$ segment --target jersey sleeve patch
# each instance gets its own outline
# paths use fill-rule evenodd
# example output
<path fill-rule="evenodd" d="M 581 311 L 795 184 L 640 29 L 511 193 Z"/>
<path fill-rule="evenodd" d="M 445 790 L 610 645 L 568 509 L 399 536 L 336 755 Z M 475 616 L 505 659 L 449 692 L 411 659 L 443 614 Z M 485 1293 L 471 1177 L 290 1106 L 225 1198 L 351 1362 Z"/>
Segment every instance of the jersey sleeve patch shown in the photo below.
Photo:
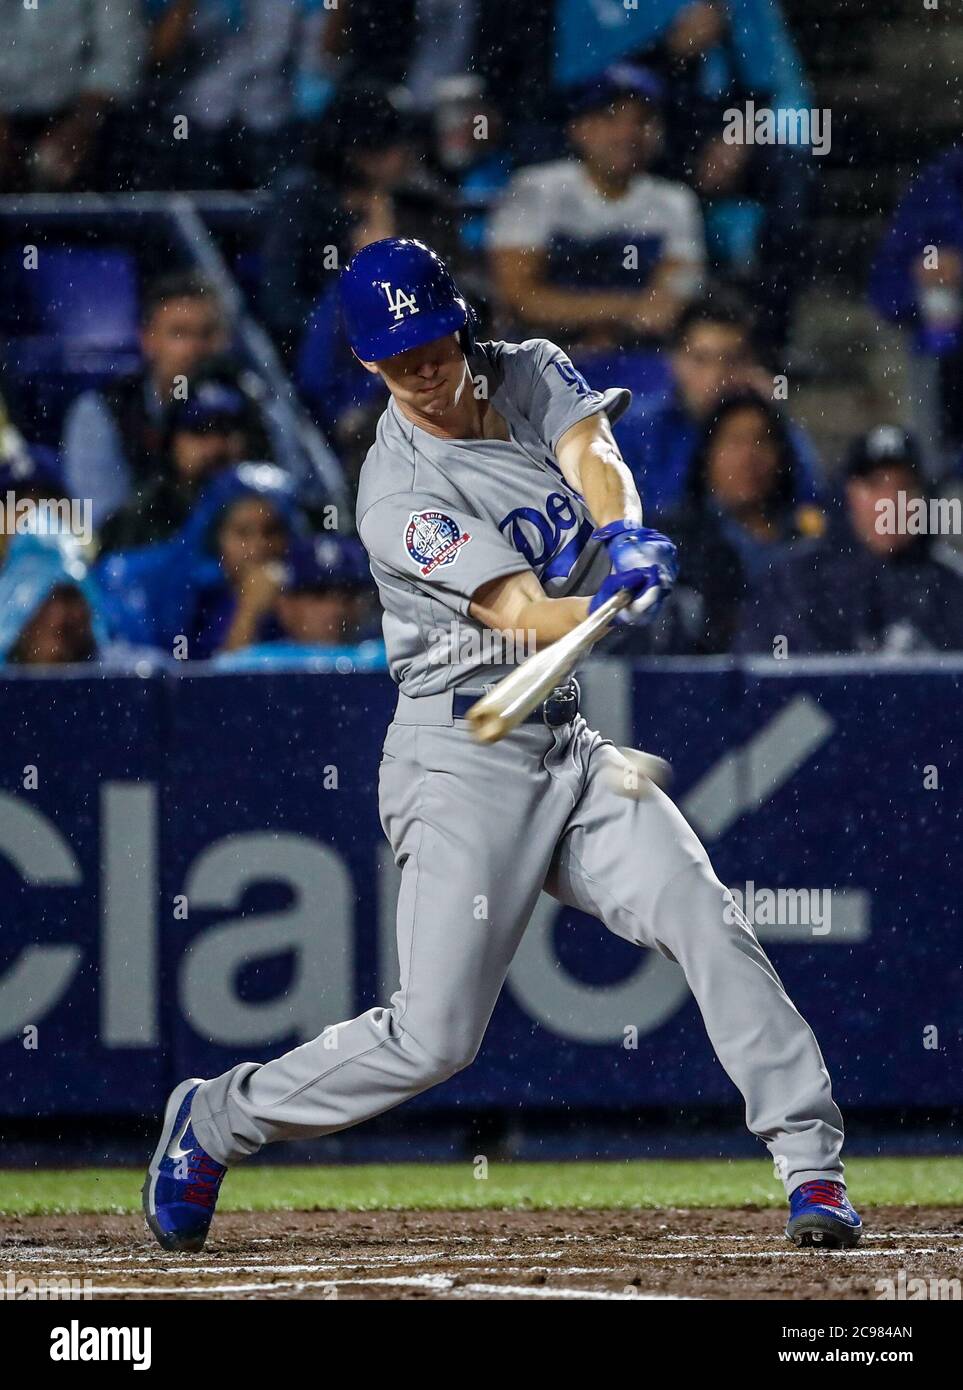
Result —
<path fill-rule="evenodd" d="M 422 576 L 426 577 L 439 567 L 454 563 L 461 548 L 471 540 L 471 534 L 461 528 L 454 518 L 438 510 L 411 512 L 404 534 L 404 542 L 408 553 L 417 565 Z"/>

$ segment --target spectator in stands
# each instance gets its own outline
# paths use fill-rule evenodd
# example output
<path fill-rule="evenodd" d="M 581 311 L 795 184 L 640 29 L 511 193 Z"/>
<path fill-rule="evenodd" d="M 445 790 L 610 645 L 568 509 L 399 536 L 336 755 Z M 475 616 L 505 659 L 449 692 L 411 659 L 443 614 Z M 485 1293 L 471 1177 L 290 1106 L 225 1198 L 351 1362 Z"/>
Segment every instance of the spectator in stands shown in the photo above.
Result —
<path fill-rule="evenodd" d="M 345 83 L 308 133 L 304 162 L 281 175 L 272 191 L 274 200 L 261 249 L 263 269 L 257 307 L 287 356 L 294 356 L 307 317 L 326 295 L 333 306 L 338 271 L 359 247 L 385 236 L 412 234 L 452 251 L 454 216 L 444 185 L 428 168 L 424 148 L 404 89 L 369 82 Z"/>
<path fill-rule="evenodd" d="M 926 367 L 931 367 L 940 400 L 935 419 L 920 419 L 921 427 L 935 435 L 931 456 L 924 460 L 935 475 L 958 463 L 963 443 L 963 145 L 956 145 L 926 166 L 907 190 L 882 241 L 871 276 L 871 297 L 876 307 L 891 322 L 909 331 L 920 376 L 916 393 L 925 403 L 932 397 Z"/>
<path fill-rule="evenodd" d="M 0 664 L 46 666 L 88 662 L 121 669 L 148 670 L 154 658 L 152 654 L 109 639 L 103 618 L 100 593 L 74 539 L 68 535 L 27 533 L 11 537 L 0 573 Z"/>
<path fill-rule="evenodd" d="M 387 670 L 384 642 L 379 638 L 361 639 L 372 590 L 367 558 L 357 540 L 332 534 L 291 543 L 271 610 L 280 630 L 277 639 L 224 653 L 216 659 L 221 668 L 234 670 L 297 666 L 317 671 Z"/>
<path fill-rule="evenodd" d="M 440 84 L 467 72 L 481 75 L 524 139 L 537 132 L 549 89 L 549 55 L 553 45 L 554 0 L 529 0 L 521 10 L 516 0 L 390 0 L 342 0 L 332 11 L 325 37 L 326 57 L 334 80 L 409 84 L 417 107 L 428 112 L 436 101 Z"/>
<path fill-rule="evenodd" d="M 425 168 L 402 94 L 366 84 L 344 89 L 327 113 L 314 158 L 324 180 L 311 188 L 313 175 L 303 170 L 297 184 L 291 176 L 276 208 L 265 251 L 266 275 L 264 303 L 287 304 L 281 320 L 274 311 L 275 328 L 283 335 L 296 327 L 300 336 L 295 371 L 300 392 L 337 450 L 349 479 L 355 476 L 373 436 L 373 428 L 383 407 L 383 386 L 362 368 L 350 352 L 340 320 L 336 272 L 364 245 L 388 236 L 413 236 L 429 242 L 448 260 L 458 264 L 457 217 L 444 184 Z M 318 295 L 305 312 L 301 293 L 313 283 Z M 293 283 L 300 264 L 300 284 Z"/>
<path fill-rule="evenodd" d="M 102 391 L 85 392 L 71 405 L 64 423 L 64 454 L 66 482 L 73 494 L 92 498 L 96 525 L 128 502 L 134 487 L 150 482 L 156 474 L 158 457 L 175 388 L 188 391 L 191 375 L 205 359 L 228 350 L 231 331 L 220 300 L 212 286 L 192 272 L 174 272 L 155 281 L 146 292 L 142 313 L 141 346 L 145 366 L 140 374 L 120 379 Z"/>
<path fill-rule="evenodd" d="M 432 117 L 432 156 L 445 176 L 456 188 L 460 204 L 459 237 L 461 251 L 464 256 L 482 256 L 485 250 L 491 208 L 508 183 L 512 169 L 512 155 L 504 143 L 504 120 L 481 78 L 472 73 L 448 79 L 438 87 Z"/>
<path fill-rule="evenodd" d="M 912 526 L 898 524 L 915 500 L 927 497 L 916 441 L 901 428 L 887 425 L 874 428 L 855 441 L 849 457 L 843 494 L 824 535 L 775 556 L 771 566 L 759 572 L 747 603 L 737 649 L 791 656 L 828 653 L 876 653 L 890 655 L 963 650 L 963 557 L 937 535 L 915 532 Z"/>
<path fill-rule="evenodd" d="M 247 463 L 218 473 L 205 488 L 187 522 L 171 540 L 107 556 L 98 567 L 98 578 L 109 602 L 108 615 L 115 631 L 129 640 L 148 643 L 179 659 L 206 659 L 219 650 L 233 650 L 277 637 L 280 630 L 272 613 L 290 540 L 307 532 L 291 480 L 283 471 L 267 463 Z"/>
<path fill-rule="evenodd" d="M 147 289 L 142 315 L 141 346 L 145 365 L 141 373 L 121 379 L 102 390 L 84 392 L 73 402 L 65 417 L 63 443 L 65 480 L 71 495 L 91 499 L 96 527 L 126 504 L 137 490 L 156 481 L 169 413 L 178 398 L 190 393 L 191 379 L 204 363 L 228 350 L 231 340 L 230 323 L 214 286 L 193 271 L 177 271 L 159 278 Z M 301 444 L 253 373 L 246 372 L 237 376 L 259 417 L 274 460 L 300 478 L 306 472 Z"/>
<path fill-rule="evenodd" d="M 113 141 L 107 137 L 111 115 L 133 99 L 137 86 L 144 47 L 144 29 L 138 6 L 127 0 L 58 0 L 55 8 L 13 0 L 0 1 L 0 192 L 35 190 L 67 190 L 90 187 L 111 164 Z"/>
<path fill-rule="evenodd" d="M 728 276 L 751 296 L 769 341 L 778 345 L 784 342 L 794 293 L 809 268 L 808 241 L 797 234 L 808 210 L 813 167 L 808 145 L 796 148 L 728 143 L 722 139 L 726 113 L 753 101 L 757 108 L 809 111 L 813 104 L 803 67 L 776 0 L 731 0 L 709 4 L 701 0 L 647 0 L 633 9 L 616 0 L 600 0 L 588 6 L 580 0 L 560 0 L 556 71 L 562 83 L 582 82 L 618 58 L 643 64 L 663 78 L 665 142 L 662 174 L 691 182 L 703 205 L 709 263 L 716 274 Z"/>
<path fill-rule="evenodd" d="M 555 78 L 562 86 L 594 79 L 608 65 L 623 59 L 651 64 L 667 78 L 672 128 L 686 140 L 692 116 L 699 117 L 705 103 L 735 103 L 749 97 L 775 108 L 810 108 L 812 100 L 801 61 L 777 0 L 647 0 L 632 8 L 621 0 L 557 0 Z"/>
<path fill-rule="evenodd" d="M 156 68 L 154 102 L 162 115 L 154 115 L 152 171 L 159 186 L 221 188 L 263 187 L 291 160 L 298 116 L 299 75 L 305 67 L 313 70 L 320 53 L 329 7 L 310 0 L 147 0 L 152 58 Z M 187 118 L 186 136 L 175 139 L 174 122 L 179 117 Z"/>
<path fill-rule="evenodd" d="M 217 472 L 250 458 L 265 458 L 266 443 L 256 409 L 238 382 L 236 374 L 216 365 L 205 368 L 202 364 L 194 376 L 188 399 L 172 403 L 159 453 L 159 470 L 138 487 L 133 499 L 105 522 L 99 535 L 102 551 L 128 549 L 170 537 L 187 519 L 203 488 Z"/>
<path fill-rule="evenodd" d="M 786 422 L 770 400 L 749 390 L 726 396 L 707 419 L 695 456 L 683 506 L 659 523 L 679 545 L 680 571 L 677 588 L 652 636 L 650 649 L 687 653 L 718 653 L 730 649 L 749 584 L 767 569 L 773 550 L 803 535 L 817 534 L 823 525 L 823 514 L 810 505 L 797 506 L 796 463 Z"/>
<path fill-rule="evenodd" d="M 738 287 L 751 301 L 767 343 L 779 347 L 785 342 L 794 296 L 811 265 L 809 238 L 798 235 L 808 213 L 811 167 L 796 152 L 777 147 L 729 143 L 722 137 L 723 113 L 718 110 L 699 135 L 693 157 L 683 166 L 692 169 L 692 182 L 701 202 L 705 222 L 708 260 L 713 274 Z"/>
<path fill-rule="evenodd" d="M 615 429 L 625 459 L 632 470 L 647 509 L 661 514 L 674 509 L 682 503 L 702 432 L 723 396 L 749 387 L 771 397 L 773 384 L 755 350 L 751 316 L 742 298 L 718 286 L 686 307 L 672 333 L 669 356 L 670 378 L 668 389 L 659 400 L 637 400 Z M 788 420 L 786 427 L 798 503 L 817 501 L 821 490 L 821 467 L 813 445 L 800 427 Z"/>
<path fill-rule="evenodd" d="M 514 176 L 490 225 L 489 243 L 496 287 L 506 310 L 530 332 L 577 338 L 585 346 L 606 346 L 664 338 L 700 282 L 705 257 L 701 214 L 693 190 L 646 173 L 658 150 L 662 131 L 657 83 L 642 69 L 619 66 L 578 90 L 570 100 L 567 130 L 574 156 L 522 170 Z"/>

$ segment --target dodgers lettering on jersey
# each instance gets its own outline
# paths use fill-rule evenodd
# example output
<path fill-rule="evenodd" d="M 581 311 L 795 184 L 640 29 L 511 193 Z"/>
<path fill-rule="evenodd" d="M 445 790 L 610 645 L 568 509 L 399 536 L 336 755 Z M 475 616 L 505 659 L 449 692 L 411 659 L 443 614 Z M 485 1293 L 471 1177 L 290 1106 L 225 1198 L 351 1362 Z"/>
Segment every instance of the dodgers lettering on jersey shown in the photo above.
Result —
<path fill-rule="evenodd" d="M 464 633 L 484 631 L 467 613 L 473 596 L 483 584 L 512 573 L 532 570 L 550 596 L 594 593 L 610 568 L 605 548 L 591 538 L 593 526 L 582 497 L 565 480 L 555 458 L 556 443 L 573 424 L 604 409 L 615 420 L 630 403 L 628 391 L 595 392 L 559 347 L 538 338 L 518 345 L 498 342 L 477 345 L 469 363 L 473 379 L 485 378 L 490 403 L 508 424 L 510 439 L 440 439 L 413 425 L 390 400 L 360 475 L 357 513 L 359 534 L 367 549 L 384 611 L 383 628 L 392 676 L 409 696 L 429 695 L 452 686 L 476 685 L 498 678 L 506 669 L 478 660 L 484 644 L 463 641 Z M 452 632 L 444 660 L 438 660 L 439 633 Z"/>

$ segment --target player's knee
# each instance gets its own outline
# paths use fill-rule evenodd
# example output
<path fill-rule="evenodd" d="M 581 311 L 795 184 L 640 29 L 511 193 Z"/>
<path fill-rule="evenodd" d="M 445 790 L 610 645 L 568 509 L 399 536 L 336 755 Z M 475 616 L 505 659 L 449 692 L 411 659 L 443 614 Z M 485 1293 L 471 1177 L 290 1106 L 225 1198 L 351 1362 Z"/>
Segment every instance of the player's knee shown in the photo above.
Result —
<path fill-rule="evenodd" d="M 448 1079 L 471 1064 L 477 1055 L 481 1041 L 470 1037 L 454 1037 L 435 1040 L 430 1050 L 423 1047 L 419 1049 L 421 1078 L 426 1085 L 436 1085 Z"/>

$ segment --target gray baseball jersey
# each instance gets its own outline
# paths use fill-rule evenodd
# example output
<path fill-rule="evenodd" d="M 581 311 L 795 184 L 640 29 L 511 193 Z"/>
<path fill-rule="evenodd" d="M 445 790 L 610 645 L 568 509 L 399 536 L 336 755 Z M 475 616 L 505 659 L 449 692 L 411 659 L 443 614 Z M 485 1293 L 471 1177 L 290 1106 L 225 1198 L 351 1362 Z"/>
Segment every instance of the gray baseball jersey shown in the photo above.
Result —
<path fill-rule="evenodd" d="M 406 694 L 417 697 L 469 682 L 483 664 L 486 682 L 503 674 L 497 663 L 476 660 L 483 644 L 466 640 L 466 628 L 482 631 L 467 615 L 471 598 L 483 583 L 525 569 L 533 570 L 550 596 L 595 593 L 610 567 L 603 545 L 591 539 L 593 525 L 581 496 L 565 482 L 555 458 L 556 443 L 573 424 L 604 409 L 614 421 L 631 403 L 628 390 L 594 391 L 563 352 L 548 340 L 536 339 L 517 345 L 500 342 L 480 344 L 469 362 L 472 377 L 510 428 L 510 440 L 440 439 L 413 425 L 390 400 L 360 475 L 357 512 L 359 534 L 369 553 L 384 612 L 384 633 L 392 676 Z M 442 634 L 452 636 L 447 650 L 441 650 Z"/>
<path fill-rule="evenodd" d="M 596 917 L 622 938 L 661 952 L 682 967 L 722 1065 L 744 1096 L 748 1126 L 769 1148 L 788 1191 L 810 1178 L 840 1178 L 841 1121 L 818 1045 L 682 814 L 660 790 L 638 799 L 618 794 L 625 764 L 617 750 L 578 717 L 561 726 L 524 724 L 494 746 L 477 744 L 446 692 L 477 674 L 478 659 L 431 664 L 432 634 L 446 620 L 466 623 L 470 597 L 486 580 L 531 568 L 550 595 L 593 592 L 608 566 L 581 498 L 563 481 L 553 454 L 559 438 L 573 423 L 601 409 L 618 414 L 629 393 L 595 393 L 551 342 L 483 344 L 469 365 L 489 382 L 490 399 L 511 428 L 509 441 L 440 440 L 413 426 L 389 403 L 362 473 L 357 515 L 386 613 L 384 625 L 393 675 L 400 685 L 399 708 L 386 737 L 379 776 L 379 810 L 400 871 L 397 912 L 400 984 L 388 1007 L 375 1007 L 263 1065 L 246 1061 L 197 1088 L 191 1118 L 200 1143 L 220 1162 L 233 1163 L 275 1140 L 328 1134 L 385 1111 L 471 1062 L 541 890 Z"/>

